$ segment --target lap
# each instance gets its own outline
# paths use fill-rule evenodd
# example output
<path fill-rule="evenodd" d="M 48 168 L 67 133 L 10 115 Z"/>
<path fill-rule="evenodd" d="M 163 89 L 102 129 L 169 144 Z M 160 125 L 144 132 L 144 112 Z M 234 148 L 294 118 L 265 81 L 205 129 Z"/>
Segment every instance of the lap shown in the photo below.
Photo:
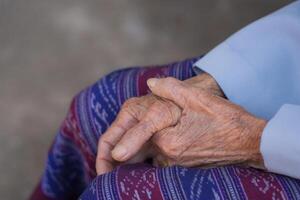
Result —
<path fill-rule="evenodd" d="M 97 143 L 99 138 L 114 120 L 122 105 L 127 99 L 147 94 L 148 90 L 146 82 L 149 77 L 162 77 L 171 76 L 183 80 L 195 75 L 192 69 L 193 64 L 198 58 L 194 58 L 165 65 L 142 67 L 135 67 L 118 70 L 103 77 L 97 82 L 83 90 L 77 95 L 73 99 L 66 117 L 62 124 L 52 145 L 49 151 L 45 169 L 41 180 L 32 195 L 31 199 L 45 199 L 49 198 L 56 199 L 76 199 L 91 180 L 96 177 L 95 166 L 95 159 L 97 148 Z"/>
<path fill-rule="evenodd" d="M 162 168 L 157 168 L 144 164 L 135 164 L 131 165 L 126 165 L 119 167 L 112 172 L 95 178 L 82 195 L 81 199 L 157 199 L 168 199 L 172 200 L 191 199 L 279 199 L 299 199 L 300 182 L 295 179 L 273 174 L 250 168 L 246 168 L 238 166 L 230 166 L 207 169 L 186 168 L 177 166 Z"/>
<path fill-rule="evenodd" d="M 97 177 L 95 171 L 95 160 L 98 139 L 110 125 L 117 115 L 123 103 L 130 98 L 144 95 L 148 93 L 146 81 L 151 77 L 164 77 L 171 76 L 183 80 L 195 75 L 192 69 L 192 65 L 198 59 L 189 59 L 184 61 L 161 66 L 128 68 L 116 71 L 107 75 L 81 92 L 73 99 L 68 113 L 49 152 L 48 158 L 42 180 L 35 194 L 54 199 L 76 199 L 83 190 L 91 183 L 82 195 L 82 199 L 178 199 L 245 199 L 254 197 L 288 199 L 300 198 L 299 181 L 286 177 L 262 172 L 257 170 L 238 167 L 233 166 L 209 169 L 198 169 L 184 168 L 177 166 L 165 168 L 156 168 L 143 164 L 128 165 L 122 166 L 110 173 Z M 46 198 L 36 198 L 31 199 L 48 199 Z"/>

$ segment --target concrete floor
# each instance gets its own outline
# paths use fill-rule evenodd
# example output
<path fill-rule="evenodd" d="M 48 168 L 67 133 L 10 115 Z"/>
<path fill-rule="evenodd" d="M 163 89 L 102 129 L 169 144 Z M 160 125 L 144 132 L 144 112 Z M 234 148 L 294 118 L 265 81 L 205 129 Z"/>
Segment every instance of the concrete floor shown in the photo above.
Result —
<path fill-rule="evenodd" d="M 177 0 L 148 0 L 58 0 L 0 0 L 0 175 L 0 199 L 26 199 L 42 172 L 46 152 L 57 129 L 66 112 L 69 103 L 73 95 L 82 88 L 114 69 L 131 65 L 163 63 L 184 58 L 198 55 L 206 52 L 235 31 L 252 21 L 288 3 L 287 0 L 276 1 L 266 0 L 212 0 L 208 1 L 190 0 L 185 1 Z"/>

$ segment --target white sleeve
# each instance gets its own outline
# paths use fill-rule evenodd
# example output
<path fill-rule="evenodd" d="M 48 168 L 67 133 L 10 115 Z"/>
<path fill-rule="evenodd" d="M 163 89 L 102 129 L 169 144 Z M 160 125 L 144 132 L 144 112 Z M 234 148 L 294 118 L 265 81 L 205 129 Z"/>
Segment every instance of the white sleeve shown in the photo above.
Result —
<path fill-rule="evenodd" d="M 289 5 L 249 25 L 236 33 L 219 45 L 198 61 L 193 65 L 212 75 L 221 87 L 228 98 L 233 102 L 242 106 L 253 114 L 261 118 L 270 119 L 279 109 L 285 103 L 300 104 L 300 0 Z"/>
<path fill-rule="evenodd" d="M 289 5 L 249 25 L 233 35 L 215 48 L 202 58 L 195 63 L 195 68 L 205 71 L 214 77 L 222 89 L 229 100 L 243 107 L 248 111 L 256 116 L 269 120 L 276 114 L 276 115 L 268 124 L 263 133 L 261 147 L 262 154 L 267 168 L 270 171 L 300 178 L 300 108 L 296 106 L 282 106 L 288 104 L 300 105 L 300 0 Z M 284 124 L 280 122 L 284 120 Z"/>
<path fill-rule="evenodd" d="M 278 112 L 268 123 L 263 133 L 261 141 L 261 145 L 260 149 L 263 155 L 266 168 L 271 171 L 276 173 L 283 174 L 300 179 L 300 106 L 296 105 L 285 104 Z"/>

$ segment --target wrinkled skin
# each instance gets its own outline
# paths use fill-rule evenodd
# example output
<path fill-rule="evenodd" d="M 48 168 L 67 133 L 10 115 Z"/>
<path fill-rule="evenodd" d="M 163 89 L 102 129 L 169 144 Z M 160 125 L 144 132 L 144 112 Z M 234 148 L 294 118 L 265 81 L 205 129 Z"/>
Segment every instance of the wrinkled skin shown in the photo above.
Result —
<path fill-rule="evenodd" d="M 252 166 L 263 168 L 263 162 L 262 157 L 259 151 L 259 147 L 261 134 L 266 122 L 251 115 L 240 107 L 231 103 L 223 98 L 222 92 L 212 77 L 207 74 L 203 74 L 187 80 L 183 82 L 173 78 L 155 79 L 148 81 L 149 86 L 154 95 L 150 95 L 143 97 L 132 99 L 125 103 L 116 120 L 99 141 L 96 167 L 98 175 L 112 170 L 119 162 L 138 162 L 143 160 L 148 157 L 153 157 L 158 165 L 170 165 L 177 164 L 185 166 L 222 165 L 226 164 L 241 163 Z"/>
<path fill-rule="evenodd" d="M 143 124 L 138 124 L 141 122 L 145 122 L 145 124 L 155 124 L 152 130 L 148 130 L 153 133 L 162 129 L 176 124 L 181 114 L 181 108 L 171 101 L 160 98 L 152 94 L 145 96 L 132 98 L 128 100 L 123 104 L 122 108 L 113 124 L 110 127 L 101 137 L 98 144 L 98 152 L 96 162 L 96 169 L 98 174 L 102 174 L 110 171 L 119 164 L 112 156 L 111 152 L 115 146 L 120 140 L 126 132 L 144 132 L 144 130 L 139 130 L 138 126 L 143 128 Z M 211 76 L 207 74 L 202 74 L 202 75 L 191 78 L 185 81 L 187 83 L 217 95 L 224 96 L 217 84 Z M 141 143 L 138 137 L 130 139 L 132 144 L 138 144 L 134 151 L 138 151 L 138 153 L 132 158 L 127 161 L 128 163 L 132 163 L 144 161 L 148 157 L 153 157 L 153 151 L 152 144 L 149 142 L 145 144 Z M 131 145 L 131 149 L 136 145 Z M 141 145 L 143 146 L 141 150 Z"/>
<path fill-rule="evenodd" d="M 98 143 L 98 152 L 96 162 L 96 166 L 97 174 L 102 174 L 110 171 L 114 168 L 119 164 L 116 160 L 112 158 L 111 152 L 124 135 L 125 133 L 133 131 L 143 133 L 144 125 L 139 123 L 142 121 L 147 121 L 147 123 L 157 123 L 157 130 L 161 130 L 176 123 L 178 116 L 177 116 L 175 120 L 175 116 L 180 114 L 180 108 L 170 101 L 166 101 L 159 98 L 153 95 L 149 95 L 145 96 L 132 98 L 126 101 L 123 105 L 116 119 L 106 132 L 102 135 Z M 125 163 L 134 163 L 144 161 L 148 157 L 150 157 L 152 149 L 149 142 L 145 144 L 140 142 L 138 137 L 131 139 L 130 144 L 131 148 L 137 147 L 134 150 L 139 152 L 131 158 Z M 163 112 L 167 107 L 169 111 L 174 113 Z"/>
<path fill-rule="evenodd" d="M 180 118 L 178 122 L 175 126 L 164 129 L 154 134 L 152 141 L 159 148 L 159 155 L 163 155 L 163 159 L 167 160 L 167 165 L 178 164 L 185 166 L 222 165 L 227 164 L 242 163 L 254 167 L 263 168 L 263 160 L 259 148 L 261 135 L 266 123 L 264 120 L 256 118 L 243 109 L 243 108 L 215 95 L 172 78 L 167 78 L 154 81 L 150 88 L 153 93 L 164 98 L 171 100 L 180 106 L 183 110 Z M 120 144 L 125 145 L 120 140 Z"/>

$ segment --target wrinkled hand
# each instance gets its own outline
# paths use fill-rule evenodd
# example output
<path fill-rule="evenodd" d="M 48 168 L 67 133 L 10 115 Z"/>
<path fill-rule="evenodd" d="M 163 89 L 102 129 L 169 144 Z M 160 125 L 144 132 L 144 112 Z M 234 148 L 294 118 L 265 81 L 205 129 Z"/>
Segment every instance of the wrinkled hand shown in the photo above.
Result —
<path fill-rule="evenodd" d="M 130 99 L 123 104 L 122 108 L 113 124 L 110 127 L 101 137 L 98 143 L 98 152 L 96 162 L 96 166 L 97 174 L 102 174 L 110 171 L 119 164 L 112 156 L 111 152 L 125 134 L 130 146 L 129 152 L 130 158 L 126 159 L 127 162 L 139 162 L 144 160 L 144 159 L 153 155 L 153 151 L 152 144 L 147 141 L 154 133 L 168 127 L 175 125 L 179 119 L 181 114 L 181 109 L 171 101 L 149 94 L 149 95 Z M 223 94 L 217 84 L 209 74 L 203 74 L 187 80 L 185 82 L 196 87 L 214 94 L 222 96 Z"/>
<path fill-rule="evenodd" d="M 140 152 L 126 161 L 130 163 L 140 162 L 151 155 L 151 149 L 145 140 L 141 143 L 141 139 L 142 135 L 137 133 L 149 132 L 153 133 L 166 127 L 174 125 L 182 112 L 179 107 L 170 101 L 164 100 L 153 95 L 148 95 L 145 96 L 128 99 L 123 105 L 116 119 L 106 132 L 101 137 L 98 143 L 98 152 L 96 160 L 96 165 L 97 175 L 102 174 L 110 171 L 118 165 L 119 163 L 112 158 L 111 152 L 117 143 L 118 143 L 125 133 L 129 136 L 132 135 L 136 136 L 130 139 L 130 149 L 135 152 L 139 151 Z"/>
<path fill-rule="evenodd" d="M 210 93 L 202 89 L 173 78 L 166 78 L 162 79 L 152 79 L 147 82 L 153 94 L 176 103 L 182 110 L 180 117 L 175 125 L 156 132 L 143 131 L 127 132 L 118 143 L 112 152 L 113 158 L 119 161 L 126 161 L 138 152 L 137 148 L 132 148 L 132 139 L 138 137 L 140 143 L 134 147 L 139 147 L 151 138 L 152 143 L 156 146 L 156 159 L 160 160 L 168 165 L 178 164 L 185 166 L 222 165 L 227 164 L 242 163 L 254 167 L 263 168 L 263 160 L 259 148 L 261 135 L 266 123 L 264 120 L 256 118 L 247 112 L 242 108 L 224 99 Z"/>

